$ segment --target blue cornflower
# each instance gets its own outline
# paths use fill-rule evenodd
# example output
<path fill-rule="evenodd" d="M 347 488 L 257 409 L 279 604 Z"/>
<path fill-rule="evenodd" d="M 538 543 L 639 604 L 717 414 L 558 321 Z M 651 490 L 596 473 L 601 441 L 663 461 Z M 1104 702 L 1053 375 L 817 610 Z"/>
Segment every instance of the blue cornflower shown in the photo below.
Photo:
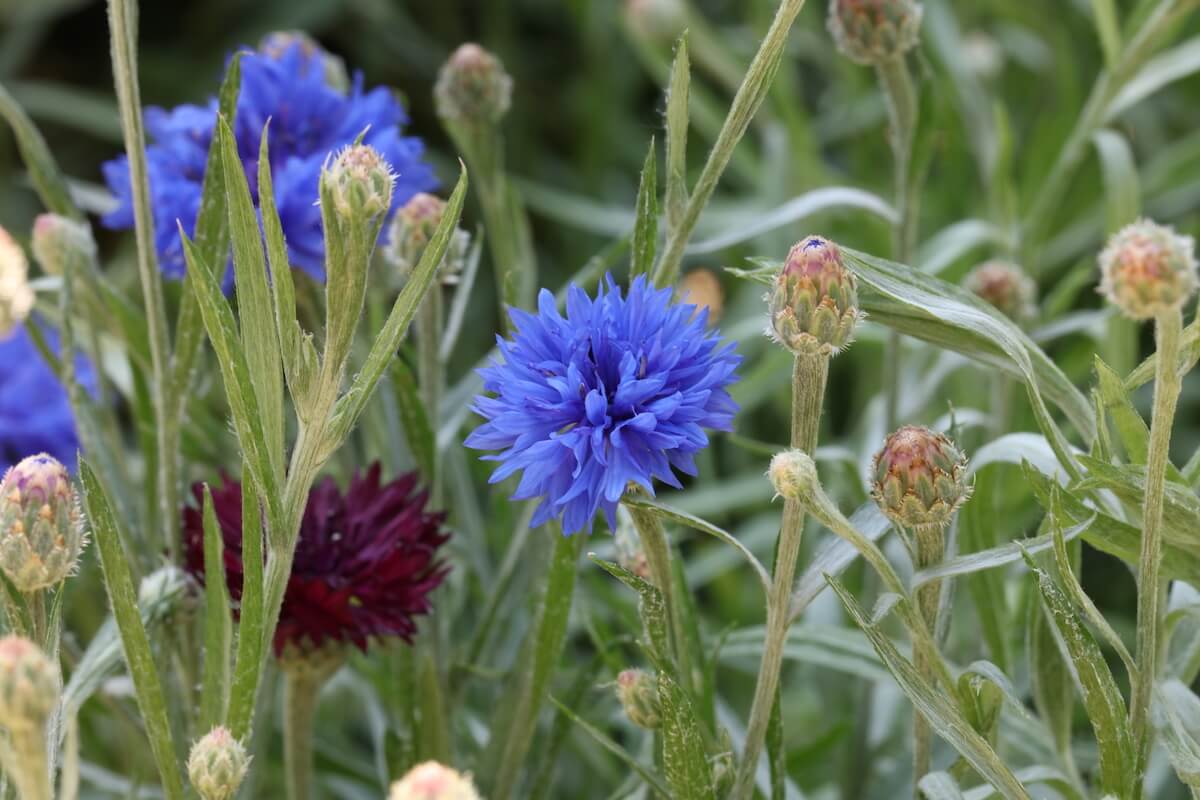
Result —
<path fill-rule="evenodd" d="M 74 464 L 79 442 L 73 417 L 65 390 L 36 348 L 25 326 L 38 323 L 30 321 L 16 328 L 5 338 L 0 340 L 0 401 L 0 475 L 25 457 L 43 452 L 68 465 Z M 86 390 L 94 391 L 94 376 L 91 369 L 82 358 L 77 363 L 76 376 Z M 57 336 L 51 329 L 43 329 L 49 346 L 58 349 Z"/>
<path fill-rule="evenodd" d="M 397 174 L 392 211 L 419 192 L 432 190 L 438 185 L 431 166 L 423 160 L 424 146 L 420 139 L 400 135 L 407 116 L 393 93 L 384 87 L 364 91 L 362 74 L 355 74 L 348 87 L 341 85 L 336 59 L 302 37 L 270 37 L 260 52 L 245 52 L 241 62 L 241 87 L 234 126 L 238 149 L 257 204 L 257 164 L 262 128 L 269 118 L 269 148 L 275 196 L 291 262 L 316 279 L 324 280 L 324 245 L 318 197 L 320 171 L 327 158 L 366 131 L 363 141 L 378 150 Z M 203 176 L 217 112 L 217 100 L 211 99 L 205 106 L 181 105 L 172 110 L 146 108 L 145 125 L 151 143 L 146 150 L 154 216 L 156 248 L 164 275 L 180 279 L 186 268 L 176 220 L 192 235 L 199 210 Z M 103 164 L 103 174 L 120 205 L 102 220 L 106 226 L 119 229 L 134 226 L 128 160 L 122 156 Z"/>
<path fill-rule="evenodd" d="M 629 484 L 637 484 L 653 495 L 654 478 L 679 488 L 673 468 L 694 476 L 694 454 L 709 444 L 704 429 L 730 430 L 738 407 L 726 391 L 742 358 L 706 326 L 708 312 L 689 304 L 672 302 L 672 289 L 656 289 L 638 276 L 625 296 L 610 276 L 594 299 L 574 284 L 569 288 L 566 319 L 559 314 L 552 293 L 542 289 L 536 315 L 515 309 L 510 313 L 517 329 L 512 342 L 497 338 L 504 359 L 480 370 L 486 390 L 496 396 L 478 396 L 472 409 L 487 420 L 465 440 L 470 448 L 504 451 L 487 459 L 503 462 L 490 478 L 493 484 L 522 469 L 523 474 L 513 499 L 544 498 L 533 517 L 534 526 L 561 515 L 565 535 L 590 527 L 597 511 L 602 508 L 612 529 L 618 502 Z"/>

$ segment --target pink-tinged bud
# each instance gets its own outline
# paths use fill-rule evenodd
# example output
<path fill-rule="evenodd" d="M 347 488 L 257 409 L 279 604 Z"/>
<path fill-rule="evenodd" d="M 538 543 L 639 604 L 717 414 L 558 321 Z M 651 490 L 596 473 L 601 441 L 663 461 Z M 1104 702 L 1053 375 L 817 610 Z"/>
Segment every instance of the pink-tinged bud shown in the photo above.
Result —
<path fill-rule="evenodd" d="M 327 51 L 307 33 L 293 30 L 272 32 L 262 38 L 257 48 L 259 53 L 275 60 L 280 60 L 294 47 L 298 47 L 307 60 L 311 63 L 314 57 L 319 57 L 319 63 L 323 70 L 326 84 L 343 93 L 348 91 L 351 85 L 343 60 Z"/>
<path fill-rule="evenodd" d="M 202 800 L 228 800 L 236 794 L 247 773 L 251 760 L 242 744 L 224 727 L 218 725 L 193 745 L 187 763 L 189 779 Z"/>
<path fill-rule="evenodd" d="M 1125 227 L 1112 236 L 1100 256 L 1101 281 L 1099 291 L 1128 317 L 1138 320 L 1151 319 L 1163 313 L 1180 309 L 1196 291 L 1198 279 L 1193 237 L 1178 235 L 1173 229 L 1147 220 L 1140 220 Z"/>
<path fill-rule="evenodd" d="M 687 10 L 683 0 L 626 0 L 625 13 L 632 30 L 638 34 L 660 42 L 668 42 L 679 36 L 687 24 Z"/>
<path fill-rule="evenodd" d="M 374 147 L 356 143 L 341 150 L 331 164 L 325 168 L 322 180 L 327 181 L 337 213 L 346 220 L 356 218 L 367 222 L 390 209 L 395 176 L 388 163 Z"/>
<path fill-rule="evenodd" d="M 87 222 L 74 220 L 58 214 L 44 213 L 36 218 L 33 228 L 31 246 L 34 257 L 45 272 L 54 275 L 63 275 L 67 262 L 79 265 L 90 263 L 96 259 L 97 249 L 90 226 Z"/>
<path fill-rule="evenodd" d="M 964 287 L 1014 321 L 1021 322 L 1028 320 L 1036 313 L 1036 284 L 1017 265 L 1001 260 L 991 260 L 977 266 L 964 278 Z"/>
<path fill-rule="evenodd" d="M 60 682 L 58 670 L 37 645 L 23 637 L 11 635 L 0 639 L 0 724 L 14 733 L 41 730 L 58 703 L 60 695 Z"/>
<path fill-rule="evenodd" d="M 23 250 L 7 232 L 4 228 L 0 227 L 0 339 L 4 339 L 22 322 L 27 318 L 34 305 L 34 293 L 28 281 L 28 263 Z"/>
<path fill-rule="evenodd" d="M 401 277 L 407 277 L 419 262 L 444 216 L 446 204 L 441 198 L 427 193 L 417 193 L 395 213 L 390 226 L 385 255 L 396 268 Z M 439 280 L 448 283 L 454 282 L 462 271 L 470 248 L 470 235 L 457 228 L 452 235 L 444 258 L 438 269 Z"/>
<path fill-rule="evenodd" d="M 777 496 L 790 500 L 801 501 L 810 496 L 819 486 L 819 477 L 816 465 L 812 458 L 801 450 L 793 449 L 776 454 L 770 462 L 768 474 Z"/>
<path fill-rule="evenodd" d="M 661 714 L 662 710 L 655 678 L 644 671 L 636 669 L 627 669 L 618 674 L 616 686 L 616 694 L 628 718 L 639 727 L 650 730 L 656 729 L 661 726 L 662 720 Z"/>
<path fill-rule="evenodd" d="M 65 467 L 49 455 L 39 454 L 25 459 L 9 469 L 0 483 L 0 567 L 19 592 L 30 593 L 56 585 L 73 573 L 86 540 L 77 500 Z"/>
<path fill-rule="evenodd" d="M 966 457 L 947 436 L 919 426 L 904 426 L 890 435 L 873 462 L 872 495 L 882 511 L 891 521 L 904 528 L 925 529 L 942 529 L 949 523 L 954 513 L 970 496 L 971 488 L 968 478 Z"/>
<path fill-rule="evenodd" d="M 922 6 L 914 0 L 830 0 L 828 26 L 839 50 L 850 59 L 863 65 L 876 65 L 900 58 L 917 44 L 923 12 Z"/>
<path fill-rule="evenodd" d="M 835 244 L 819 236 L 811 236 L 802 240 L 791 249 L 786 262 L 778 275 L 769 300 L 772 337 L 796 355 L 835 355 L 852 341 L 855 326 L 863 315 L 859 310 L 855 277 L 845 266 L 840 250 Z"/>
<path fill-rule="evenodd" d="M 513 82 L 500 61 L 491 53 L 474 43 L 460 45 L 440 70 L 434 91 L 436 107 L 439 115 L 447 120 L 474 123 L 497 123 L 510 109 Z"/>
<path fill-rule="evenodd" d="M 685 302 L 694 304 L 699 311 L 708 310 L 708 324 L 715 325 L 720 319 L 724 310 L 725 292 L 717 276 L 711 269 L 699 268 L 686 273 L 680 282 L 679 293 Z"/>
<path fill-rule="evenodd" d="M 403 778 L 392 785 L 388 800 L 480 800 L 480 796 L 469 776 L 458 772 L 434 761 L 428 761 L 413 767 Z"/>

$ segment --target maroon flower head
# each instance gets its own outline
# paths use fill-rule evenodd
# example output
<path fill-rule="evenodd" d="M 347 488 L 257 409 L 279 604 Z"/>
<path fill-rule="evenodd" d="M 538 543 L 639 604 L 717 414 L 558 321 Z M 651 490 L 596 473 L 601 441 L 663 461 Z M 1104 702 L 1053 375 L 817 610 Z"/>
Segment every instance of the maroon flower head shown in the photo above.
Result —
<path fill-rule="evenodd" d="M 344 495 L 331 478 L 326 478 L 311 490 L 302 523 L 299 540 L 273 644 L 277 656 L 290 643 L 307 649 L 330 641 L 349 642 L 364 650 L 372 637 L 398 636 L 409 642 L 417 630 L 415 617 L 432 611 L 428 596 L 441 582 L 450 569 L 436 557 L 438 549 L 450 536 L 440 528 L 446 514 L 425 511 L 427 492 L 418 489 L 416 473 L 409 473 L 381 486 L 381 467 L 377 461 L 362 475 L 355 475 Z M 223 486 L 212 490 L 214 508 L 222 533 L 227 584 L 234 603 L 240 602 L 243 580 L 242 545 L 242 484 L 225 478 Z M 198 484 L 192 486 L 197 505 L 183 509 L 183 534 L 188 571 L 204 581 L 202 502 L 203 488 Z"/>

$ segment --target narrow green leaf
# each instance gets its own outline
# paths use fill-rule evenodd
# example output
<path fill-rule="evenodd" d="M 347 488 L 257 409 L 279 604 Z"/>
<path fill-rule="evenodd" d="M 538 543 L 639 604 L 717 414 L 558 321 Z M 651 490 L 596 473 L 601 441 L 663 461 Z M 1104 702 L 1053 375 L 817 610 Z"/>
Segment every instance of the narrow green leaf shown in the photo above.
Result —
<path fill-rule="evenodd" d="M 1200 741 L 1196 740 L 1200 733 L 1200 699 L 1184 684 L 1176 679 L 1160 683 L 1156 686 L 1154 707 L 1156 724 L 1163 738 L 1171 764 L 1180 780 L 1192 789 L 1200 788 Z"/>
<path fill-rule="evenodd" d="M 202 730 L 209 730 L 224 720 L 228 698 L 232 635 L 232 617 L 225 577 L 223 536 L 216 516 L 210 489 L 206 483 L 203 493 L 204 562 L 205 570 L 205 651 L 201 708 Z"/>
<path fill-rule="evenodd" d="M 391 369 L 392 384 L 406 441 L 413 456 L 422 474 L 428 482 L 432 482 L 435 473 L 436 453 L 433 435 L 426 411 L 421 401 L 416 380 L 411 370 L 403 360 L 396 358 Z"/>
<path fill-rule="evenodd" d="M 1028 539 L 1016 541 L 987 550 L 953 558 L 920 570 L 914 574 L 910 589 L 914 591 L 932 581 L 946 578 L 963 576 L 997 568 L 1021 561 L 1024 554 L 1035 554 L 1053 550 L 1056 536 L 1064 541 L 1072 541 L 1081 536 L 1095 520 L 1093 515 L 1060 534 L 1049 533 Z"/>
<path fill-rule="evenodd" d="M 1082 455 L 1079 460 L 1087 469 L 1087 476 L 1076 484 L 1075 490 L 1090 491 L 1098 489 L 1108 489 L 1132 509 L 1142 508 L 1145 480 L 1145 469 L 1139 466 L 1115 465 Z M 1165 486 L 1163 521 L 1165 526 L 1164 537 L 1167 541 L 1192 550 L 1197 547 L 1195 532 L 1200 528 L 1200 499 L 1191 488 L 1168 477 Z"/>
<path fill-rule="evenodd" d="M 1105 187 L 1105 201 L 1107 209 L 1107 230 L 1114 231 L 1136 220 L 1141 212 L 1141 192 L 1137 166 L 1131 147 L 1123 134 L 1110 129 L 1096 131 L 1092 138 L 1101 164 Z"/>
<path fill-rule="evenodd" d="M 666 152 L 665 217 L 668 238 L 680 226 L 685 211 L 688 198 L 686 150 L 687 146 L 689 122 L 690 66 L 688 33 L 686 29 L 678 40 L 667 91 L 666 120 Z"/>
<path fill-rule="evenodd" d="M 571 709 L 550 695 L 550 702 L 555 705 L 560 712 L 570 719 L 582 729 L 603 748 L 615 756 L 634 772 L 638 774 L 652 790 L 662 797 L 670 797 L 670 789 L 659 775 L 652 771 L 632 756 L 620 745 L 607 736 L 603 731 L 580 717 Z"/>
<path fill-rule="evenodd" d="M 707 759 L 699 721 L 689 695 L 666 671 L 659 668 L 657 678 L 658 693 L 662 711 L 662 752 L 664 772 L 672 790 L 670 797 L 680 800 L 715 800 L 712 771 Z"/>
<path fill-rule="evenodd" d="M 656 165 L 657 161 L 656 142 L 652 136 L 644 164 L 635 205 L 635 220 L 631 258 L 631 277 L 648 273 L 653 266 L 657 245 L 658 202 L 657 193 Z"/>
<path fill-rule="evenodd" d="M 633 590 L 639 594 L 639 612 L 644 628 L 646 638 L 644 643 L 651 657 L 656 661 L 664 664 L 669 663 L 669 631 L 666 607 L 661 593 L 658 588 L 617 564 L 599 558 L 594 554 L 589 553 L 589 559 Z"/>
<path fill-rule="evenodd" d="M 137 592 L 129 566 L 131 562 L 122 543 L 123 536 L 113 513 L 105 489 L 86 461 L 80 459 L 78 467 L 88 519 L 94 534 L 105 579 L 104 583 L 120 633 L 121 641 L 140 712 L 144 721 L 151 750 L 163 783 L 163 790 L 168 800 L 182 800 L 185 792 L 172 736 L 166 701 L 150 643 L 137 603 Z"/>
<path fill-rule="evenodd" d="M 853 544 L 840 537 L 835 537 L 829 540 L 807 567 L 798 582 L 790 604 L 789 621 L 793 623 L 828 585 L 826 574 L 838 576 L 861 555 Z M 891 529 L 891 524 L 883 515 L 875 501 L 869 501 L 857 509 L 850 519 L 850 524 L 870 542 L 876 542 Z"/>
<path fill-rule="evenodd" d="M 419 751 L 419 758 L 423 760 L 433 760 L 445 763 L 451 759 L 451 741 L 446 712 L 445 703 L 436 663 L 430 653 L 425 653 L 421 660 L 418 678 L 418 699 L 420 727 L 415 733 Z"/>
<path fill-rule="evenodd" d="M 1144 465 L 1146 461 L 1149 437 L 1149 429 L 1142 417 L 1135 408 L 1118 375 L 1097 355 L 1095 362 L 1095 369 L 1097 377 L 1097 389 L 1105 410 L 1112 419 L 1118 436 L 1131 463 Z"/>
<path fill-rule="evenodd" d="M 1121 55 L 1122 47 L 1119 17 L 1114 0 L 1092 0 L 1091 5 L 1094 22 L 1104 55 L 1107 67 L 1111 69 L 1116 65 Z"/>
<path fill-rule="evenodd" d="M 254 714 L 264 649 L 271 644 L 265 641 L 265 608 L 264 547 L 261 526 L 261 507 L 258 487 L 243 463 L 242 535 L 243 585 L 237 634 L 238 645 L 227 715 L 228 726 L 236 738 L 243 739 L 250 734 Z"/>
<path fill-rule="evenodd" d="M 1107 108 L 1107 119 L 1112 119 L 1171 83 L 1187 77 L 1200 70 L 1200 36 L 1195 36 L 1148 61 L 1134 77 L 1128 81 Z"/>
<path fill-rule="evenodd" d="M 963 800 L 963 796 L 957 784 L 947 772 L 932 772 L 926 774 L 919 782 L 918 787 L 922 796 L 928 800 Z"/>
<path fill-rule="evenodd" d="M 962 576 L 980 623 L 980 630 L 992 659 L 1005 670 L 1010 666 L 1010 637 L 1011 633 L 1009 600 L 1003 573 L 989 570 Z M 959 548 L 969 557 L 981 555 L 998 547 L 1001 537 L 996 520 L 997 497 L 995 493 L 998 480 L 994 474 L 981 475 L 976 471 L 974 494 L 969 502 L 958 513 Z"/>
<path fill-rule="evenodd" d="M 40 132 L 29 117 L 4 86 L 0 83 L 0 114 L 12 129 L 22 159 L 29 171 L 32 183 L 43 205 L 51 212 L 81 220 L 83 216 L 72 199 L 67 184 L 59 167 Z"/>

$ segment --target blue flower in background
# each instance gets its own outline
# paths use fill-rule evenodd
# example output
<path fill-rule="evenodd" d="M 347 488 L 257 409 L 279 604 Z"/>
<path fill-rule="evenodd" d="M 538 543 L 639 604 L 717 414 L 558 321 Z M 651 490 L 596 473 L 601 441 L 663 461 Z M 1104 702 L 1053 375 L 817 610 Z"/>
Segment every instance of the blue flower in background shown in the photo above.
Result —
<path fill-rule="evenodd" d="M 269 119 L 269 152 L 277 204 L 292 263 L 320 281 L 324 279 L 324 247 L 318 197 L 320 169 L 328 157 L 366 131 L 364 142 L 374 147 L 387 159 L 398 176 L 393 197 L 393 211 L 417 193 L 438 186 L 431 166 L 423 160 L 424 146 L 420 139 L 400 135 L 408 117 L 392 92 L 382 87 L 364 91 L 361 73 L 346 83 L 338 61 L 302 37 L 283 34 L 268 38 L 261 52 L 245 52 L 241 62 L 241 87 L 234 126 L 238 149 L 257 204 L 257 163 L 262 129 Z M 191 235 L 199 210 L 204 170 L 216 119 L 217 101 L 213 99 L 203 106 L 181 105 L 172 110 L 151 107 L 145 110 L 145 126 L 150 143 L 147 156 L 157 251 L 164 275 L 181 279 L 186 266 L 175 220 Z M 104 176 L 120 205 L 102 220 L 106 226 L 117 229 L 134 227 L 128 160 L 123 155 L 102 165 Z"/>
<path fill-rule="evenodd" d="M 636 278 L 625 297 L 610 276 L 594 300 L 576 285 L 569 288 L 566 319 L 560 315 L 550 291 L 541 291 L 537 315 L 518 310 L 510 312 L 517 329 L 512 341 L 497 340 L 503 359 L 481 370 L 485 390 L 496 396 L 477 396 L 473 409 L 487 420 L 465 440 L 469 448 L 504 451 L 486 458 L 502 462 L 491 478 L 492 484 L 524 470 L 513 499 L 544 498 L 533 519 L 534 526 L 561 515 L 565 535 L 590 527 L 597 511 L 603 508 L 611 528 L 615 528 L 615 509 L 628 484 L 636 483 L 652 494 L 654 478 L 679 488 L 673 469 L 695 475 L 694 454 L 709 444 L 704 428 L 729 430 L 738 407 L 726 391 L 742 358 L 706 327 L 707 313 L 689 304 L 672 302 L 672 289 L 656 290 L 642 277 Z"/>
<path fill-rule="evenodd" d="M 0 475 L 23 458 L 41 452 L 45 452 L 67 465 L 74 465 L 80 444 L 66 392 L 35 346 L 25 326 L 38 323 L 27 322 L 0 340 L 0 415 Z M 85 361 L 78 359 L 76 377 L 89 392 L 95 390 L 94 375 Z M 57 337 L 52 330 L 43 329 L 49 346 L 58 349 Z"/>

